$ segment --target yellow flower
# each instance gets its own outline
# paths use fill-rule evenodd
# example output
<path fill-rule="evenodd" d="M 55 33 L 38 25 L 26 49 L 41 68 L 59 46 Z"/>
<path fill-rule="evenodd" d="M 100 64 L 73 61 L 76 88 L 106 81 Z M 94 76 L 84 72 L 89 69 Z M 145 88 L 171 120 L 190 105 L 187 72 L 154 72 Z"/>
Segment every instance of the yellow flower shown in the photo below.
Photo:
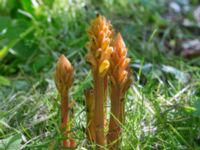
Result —
<path fill-rule="evenodd" d="M 110 64 L 108 60 L 105 60 L 100 64 L 99 71 L 100 76 L 104 76 L 107 71 L 108 71 Z"/>

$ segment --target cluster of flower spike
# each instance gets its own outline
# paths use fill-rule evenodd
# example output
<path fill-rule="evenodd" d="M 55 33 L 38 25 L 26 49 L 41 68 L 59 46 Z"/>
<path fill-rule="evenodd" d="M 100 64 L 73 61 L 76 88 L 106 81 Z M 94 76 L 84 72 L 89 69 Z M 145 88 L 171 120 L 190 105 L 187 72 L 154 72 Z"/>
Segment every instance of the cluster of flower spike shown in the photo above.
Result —
<path fill-rule="evenodd" d="M 122 100 L 126 91 L 130 85 L 131 81 L 130 76 L 131 73 L 129 68 L 129 64 L 130 60 L 127 56 L 127 49 L 120 33 L 119 32 L 114 40 L 114 35 L 111 23 L 105 19 L 105 17 L 99 15 L 92 21 L 90 27 L 88 31 L 89 37 L 89 42 L 87 43 L 88 53 L 86 57 L 87 61 L 91 63 L 92 67 L 93 76 L 94 82 L 94 95 L 95 111 L 94 120 L 96 135 L 95 134 L 96 139 L 95 141 L 98 145 L 105 146 L 106 142 L 107 141 L 109 145 L 120 138 L 121 132 L 120 126 L 118 122 L 122 122 L 124 115 L 124 102 L 120 100 Z M 102 128 L 103 125 L 102 120 L 103 116 L 107 116 L 103 112 L 104 106 L 103 102 L 106 97 L 106 93 L 107 81 L 111 83 L 110 86 L 111 112 L 115 117 L 110 117 L 109 131 L 108 135 L 108 139 L 106 141 L 104 134 L 101 133 L 105 131 Z M 110 146 L 109 149 L 116 149 L 119 144 L 115 144 L 114 146 Z M 103 90 L 101 82 L 104 82 L 104 88 Z M 119 120 L 117 122 L 116 118 Z M 102 97 L 103 94 L 105 97 Z"/>
<path fill-rule="evenodd" d="M 98 15 L 91 23 L 89 29 L 88 28 L 89 41 L 86 46 L 88 50 L 86 57 L 87 61 L 91 64 L 92 72 L 93 76 L 94 84 L 93 88 L 85 92 L 86 99 L 87 117 L 87 136 L 88 140 L 97 144 L 97 149 L 104 149 L 107 143 L 110 150 L 119 149 L 121 134 L 122 130 L 119 122 L 123 123 L 124 113 L 124 95 L 131 83 L 130 75 L 131 73 L 129 66 L 130 59 L 126 57 L 127 53 L 127 49 L 120 33 L 118 33 L 115 39 L 111 23 L 107 21 L 105 17 Z M 73 79 L 73 68 L 69 61 L 62 55 L 59 59 L 57 65 L 55 75 L 55 81 L 56 85 L 61 97 L 61 118 L 62 120 L 61 127 L 63 131 L 65 139 L 63 141 L 63 146 L 67 148 L 71 148 L 75 147 L 75 142 L 69 133 L 70 129 L 69 124 L 70 118 L 69 113 L 70 105 L 68 95 L 69 90 L 72 85 Z M 106 112 L 105 105 L 107 97 L 107 88 L 108 84 L 110 87 L 111 113 L 109 125 L 109 130 L 106 137 L 104 132 L 106 119 Z"/>

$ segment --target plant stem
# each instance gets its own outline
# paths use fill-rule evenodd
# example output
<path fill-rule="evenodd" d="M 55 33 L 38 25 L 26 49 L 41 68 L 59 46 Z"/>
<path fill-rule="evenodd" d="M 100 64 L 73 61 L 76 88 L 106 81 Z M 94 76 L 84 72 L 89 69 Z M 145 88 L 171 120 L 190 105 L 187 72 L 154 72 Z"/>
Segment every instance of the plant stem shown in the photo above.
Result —
<path fill-rule="evenodd" d="M 104 112 L 105 116 L 104 114 L 104 128 L 107 128 L 107 123 L 108 125 L 107 120 L 107 115 L 106 117 L 107 111 L 107 102 L 108 104 L 107 95 L 107 85 L 108 79 L 107 74 L 104 78 L 104 106 L 105 104 Z"/>
<path fill-rule="evenodd" d="M 68 99 L 68 92 L 65 93 L 67 94 L 62 94 L 61 103 L 61 127 L 64 134 L 64 137 L 68 138 L 68 133 L 70 129 L 69 128 L 69 124 L 68 126 L 69 122 L 69 113 L 68 108 L 69 104 Z M 66 147 L 70 147 L 70 143 L 69 139 L 65 139 L 67 140 L 63 140 L 63 146 Z"/>
<path fill-rule="evenodd" d="M 87 112 L 86 110 L 87 116 L 87 128 L 86 130 L 87 140 L 91 142 L 95 142 L 95 131 L 94 116 L 95 103 L 94 96 L 94 90 L 92 89 L 85 91 L 86 103 L 86 108 Z"/>
<path fill-rule="evenodd" d="M 94 75 L 94 88 L 95 104 L 95 110 L 94 114 L 95 120 L 95 128 L 96 142 L 98 145 L 99 146 L 98 149 L 104 149 L 100 147 L 103 146 L 105 146 L 105 142 L 104 125 L 104 94 L 104 77 L 100 77 L 98 73 L 98 71 L 96 71 Z"/>
<path fill-rule="evenodd" d="M 110 150 L 114 150 L 119 148 L 119 142 L 121 135 L 121 130 L 120 123 L 122 116 L 122 108 L 121 104 L 122 104 L 120 100 L 121 100 L 121 94 L 119 86 L 111 86 L 111 111 L 109 127 L 108 138 L 108 145 Z"/>
<path fill-rule="evenodd" d="M 125 101 L 124 97 L 121 97 L 120 100 L 120 108 L 121 106 L 120 111 L 120 115 L 119 119 L 120 123 L 124 124 L 122 123 L 124 123 L 125 111 L 124 113 L 125 109 Z"/>

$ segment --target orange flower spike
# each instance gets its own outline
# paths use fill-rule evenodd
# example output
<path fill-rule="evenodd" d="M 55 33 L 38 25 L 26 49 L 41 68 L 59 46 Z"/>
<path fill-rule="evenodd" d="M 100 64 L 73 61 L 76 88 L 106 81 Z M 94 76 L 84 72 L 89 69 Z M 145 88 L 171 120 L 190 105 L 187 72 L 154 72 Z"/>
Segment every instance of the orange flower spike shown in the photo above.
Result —
<path fill-rule="evenodd" d="M 128 49 L 127 51 L 127 49 L 120 33 L 118 33 L 116 38 L 113 44 L 114 49 L 114 53 L 113 51 L 111 58 L 110 76 L 112 76 L 115 80 L 119 87 L 120 86 L 122 90 L 124 86 L 129 83 L 130 84 L 128 81 L 130 80 L 130 67 L 129 69 L 130 58 L 128 58 L 126 57 Z M 125 82 L 122 82 L 123 81 Z"/>
<path fill-rule="evenodd" d="M 92 65 L 92 69 L 94 72 L 94 69 L 98 68 L 98 65 L 106 59 L 109 59 L 111 54 L 113 50 L 112 47 L 109 46 L 113 35 L 112 28 L 111 24 L 105 18 L 105 17 L 99 15 L 99 16 L 92 21 L 91 24 L 90 28 L 88 30 L 89 40 L 90 40 L 87 44 L 88 51 L 89 51 L 86 57 L 87 61 L 91 63 Z M 96 64 L 97 66 L 97 67 L 95 66 Z M 100 60 L 99 58 L 100 56 Z M 102 57 L 103 56 L 105 57 Z"/>
<path fill-rule="evenodd" d="M 104 131 L 105 125 L 104 127 L 105 119 L 105 113 L 106 111 L 104 107 L 106 101 L 107 75 L 110 65 L 109 59 L 113 50 L 113 49 L 110 45 L 112 38 L 113 33 L 111 24 L 107 21 L 105 17 L 99 15 L 91 22 L 90 27 L 88 30 L 89 40 L 87 44 L 88 53 L 86 57 L 87 61 L 91 63 L 92 72 L 94 81 L 94 88 L 95 110 L 94 116 L 95 130 L 95 141 L 99 146 L 98 149 L 102 149 L 100 147 L 105 146 L 106 140 Z"/>
<path fill-rule="evenodd" d="M 114 50 L 111 56 L 110 63 L 110 71 L 109 73 L 111 86 L 110 90 L 111 104 L 111 114 L 110 119 L 108 137 L 107 135 L 108 145 L 109 149 L 112 150 L 119 149 L 120 140 L 121 136 L 121 130 L 120 123 L 123 123 L 124 113 L 124 95 L 127 90 L 130 86 L 131 82 L 130 74 L 131 76 L 131 74 L 129 66 L 130 59 L 126 58 L 127 50 L 127 49 L 122 38 L 120 33 L 118 33 L 113 45 Z"/>
<path fill-rule="evenodd" d="M 69 108 L 70 110 L 68 94 L 69 90 L 72 85 L 73 81 L 73 68 L 71 64 L 67 58 L 63 55 L 61 55 L 57 63 L 55 74 L 55 80 L 56 86 L 61 97 L 61 128 L 63 133 L 64 131 L 64 136 L 67 138 L 69 138 L 69 134 L 68 133 L 70 129 L 69 124 Z M 71 139 L 67 140 L 63 140 L 63 146 L 66 147 L 72 147 L 69 145 L 72 145 L 71 142 L 73 142 L 73 146 L 74 146 L 74 141 Z"/>

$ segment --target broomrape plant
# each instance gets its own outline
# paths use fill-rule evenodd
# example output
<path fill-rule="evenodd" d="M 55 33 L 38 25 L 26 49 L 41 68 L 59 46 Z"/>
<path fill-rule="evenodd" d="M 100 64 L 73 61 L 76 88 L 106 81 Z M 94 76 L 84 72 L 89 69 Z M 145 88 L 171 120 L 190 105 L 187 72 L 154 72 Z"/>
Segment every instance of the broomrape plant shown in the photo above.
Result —
<path fill-rule="evenodd" d="M 87 43 L 88 53 L 86 57 L 87 61 L 91 63 L 92 73 L 93 77 L 94 91 L 94 102 L 95 110 L 94 114 L 95 134 L 95 142 L 100 146 L 104 146 L 106 141 L 104 129 L 104 118 L 105 120 L 104 107 L 105 103 L 104 101 L 106 97 L 107 78 L 107 74 L 109 69 L 110 63 L 109 61 L 111 53 L 113 52 L 113 48 L 110 45 L 112 38 L 113 33 L 111 24 L 102 16 L 97 16 L 91 23 L 90 27 L 88 30 L 89 40 L 91 40 Z"/>
<path fill-rule="evenodd" d="M 69 122 L 69 108 L 70 110 L 69 95 L 68 97 L 69 90 L 72 85 L 73 81 L 73 68 L 71 64 L 67 58 L 63 55 L 61 55 L 57 63 L 55 74 L 55 80 L 56 86 L 60 95 L 61 99 L 61 127 L 62 133 L 63 133 L 65 138 L 68 138 L 65 140 L 63 140 L 63 146 L 66 147 L 75 147 L 75 142 L 73 139 L 69 139 L 70 135 L 69 134 L 70 129 Z"/>
<path fill-rule="evenodd" d="M 96 143 L 96 149 L 103 149 L 107 147 L 111 150 L 119 149 L 120 145 L 122 129 L 121 126 L 124 122 L 125 113 L 124 115 L 125 104 L 124 97 L 126 92 L 131 84 L 131 72 L 129 66 L 130 59 L 126 57 L 127 53 L 127 49 L 120 33 L 117 34 L 116 38 L 114 38 L 114 34 L 111 23 L 107 21 L 105 17 L 99 15 L 92 21 L 88 30 L 89 41 L 86 46 L 88 50 L 86 57 L 86 59 L 91 65 L 92 74 L 93 78 L 93 88 L 91 89 L 85 90 L 86 105 L 87 115 L 86 134 L 88 142 Z M 69 123 L 69 106 L 68 93 L 73 81 L 73 68 L 69 61 L 62 55 L 59 59 L 57 64 L 55 78 L 55 82 L 58 90 L 61 96 L 61 116 L 62 120 L 61 127 L 65 137 L 70 139 L 69 130 L 70 132 Z M 105 106 L 107 102 L 107 86 L 111 94 L 110 95 L 111 107 L 108 133 L 105 133 L 106 123 L 106 118 L 107 112 Z M 75 143 L 73 139 L 65 140 L 63 142 L 64 147 L 75 147 Z"/>
<path fill-rule="evenodd" d="M 126 57 L 127 52 L 127 48 L 126 48 L 123 40 L 120 33 L 118 33 L 116 38 L 113 44 L 114 51 L 112 54 L 110 61 L 110 68 L 109 72 L 110 82 L 110 89 L 111 109 L 111 113 L 109 126 L 108 139 L 108 143 L 109 149 L 118 149 L 119 147 L 119 141 L 121 137 L 121 131 L 120 123 L 124 123 L 124 111 L 125 107 L 124 102 L 124 96 L 131 83 L 131 77 L 130 79 L 131 74 L 129 66 L 130 59 Z"/>

